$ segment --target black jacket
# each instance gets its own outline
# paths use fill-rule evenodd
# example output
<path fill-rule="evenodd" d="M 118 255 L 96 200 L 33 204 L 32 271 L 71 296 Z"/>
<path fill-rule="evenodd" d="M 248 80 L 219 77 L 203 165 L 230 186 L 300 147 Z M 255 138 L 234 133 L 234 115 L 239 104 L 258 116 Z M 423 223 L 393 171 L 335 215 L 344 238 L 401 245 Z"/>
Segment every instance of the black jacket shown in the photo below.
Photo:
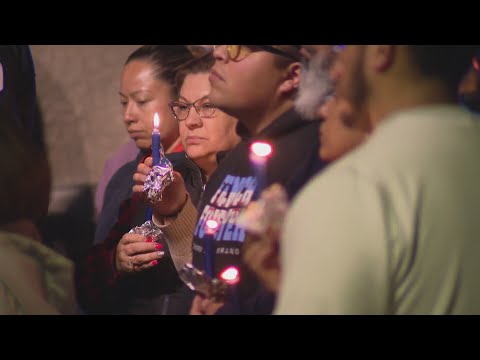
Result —
<path fill-rule="evenodd" d="M 43 132 L 40 113 L 37 102 L 36 93 L 36 87 L 35 68 L 30 49 L 28 45 L 0 45 L 0 112 L 5 118 L 12 119 L 20 129 L 30 136 L 35 143 L 41 147 L 44 148 Z"/>
<path fill-rule="evenodd" d="M 120 205 L 126 200 L 132 196 L 132 187 L 134 186 L 133 175 L 136 171 L 138 165 L 141 160 L 146 154 L 139 151 L 136 159 L 125 164 L 112 176 L 106 188 L 104 196 L 104 204 L 98 218 L 95 234 L 94 244 L 99 244 L 103 242 L 111 229 L 117 221 L 119 214 Z M 184 152 L 166 154 L 172 164 L 175 170 L 181 174 L 193 203 L 197 204 L 204 185 L 202 180 L 202 176 L 199 168 L 188 158 Z M 146 209 L 145 203 L 142 208 L 138 210 L 135 219 L 135 226 L 143 223 Z"/>
<path fill-rule="evenodd" d="M 225 314 L 270 314 L 273 308 L 273 296 L 265 291 L 256 279 L 241 262 L 241 248 L 245 238 L 245 232 L 236 226 L 236 220 L 241 210 L 245 208 L 252 199 L 257 186 L 253 170 L 249 161 L 249 148 L 252 141 L 267 140 L 273 145 L 273 154 L 267 164 L 266 185 L 278 182 L 285 186 L 290 198 L 315 174 L 324 166 L 319 159 L 319 136 L 318 132 L 319 122 L 303 120 L 293 109 L 284 114 L 254 138 L 244 140 L 223 159 L 209 181 L 198 207 L 199 215 L 193 239 L 193 265 L 200 269 L 204 269 L 204 257 L 205 222 L 210 219 L 219 220 L 221 224 L 216 234 L 214 243 L 215 263 L 215 275 L 218 276 L 226 267 L 235 266 L 240 269 L 240 283 L 237 285 L 235 299 L 231 299 L 218 313 Z"/>
<path fill-rule="evenodd" d="M 125 276 L 117 280 L 112 293 L 108 296 L 111 300 L 104 304 L 99 304 L 98 308 L 84 306 L 86 311 L 97 313 L 132 314 L 188 314 L 193 296 L 180 280 L 170 256 L 167 243 L 162 241 L 165 256 L 159 260 L 158 265 L 133 276 Z M 105 201 L 100 218 L 99 226 L 102 226 L 97 231 L 97 244 L 102 242 L 99 234 L 111 241 L 110 237 L 114 234 L 117 245 L 123 233 L 134 227 L 140 225 L 145 221 L 145 214 L 147 207 L 145 203 L 136 204 L 135 209 L 130 209 L 131 214 L 118 214 L 121 200 L 130 197 L 133 184 L 132 176 L 142 156 L 125 165 L 115 173 L 107 188 L 105 195 Z M 197 203 L 203 188 L 202 176 L 199 168 L 183 153 L 167 154 L 167 158 L 171 161 L 175 171 L 179 172 L 183 177 L 188 191 L 194 204 Z M 122 221 L 122 233 L 118 232 L 118 223 L 114 224 L 120 216 Z M 128 224 L 123 224 L 128 216 Z M 113 233 L 109 230 L 115 226 Z"/>

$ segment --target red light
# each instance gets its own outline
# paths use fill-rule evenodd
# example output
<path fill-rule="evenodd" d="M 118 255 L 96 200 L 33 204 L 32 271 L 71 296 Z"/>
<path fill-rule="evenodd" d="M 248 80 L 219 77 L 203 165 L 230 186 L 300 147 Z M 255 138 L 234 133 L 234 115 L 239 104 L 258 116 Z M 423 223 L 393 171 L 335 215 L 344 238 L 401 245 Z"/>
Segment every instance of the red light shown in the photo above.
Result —
<path fill-rule="evenodd" d="M 250 149 L 253 154 L 259 157 L 269 157 L 272 153 L 272 147 L 270 144 L 263 142 L 256 142 L 251 145 Z"/>
<path fill-rule="evenodd" d="M 220 274 L 220 278 L 226 282 L 228 284 L 233 285 L 237 284 L 240 280 L 240 276 L 239 271 L 236 267 L 232 266 L 223 270 Z"/>
<path fill-rule="evenodd" d="M 215 233 L 217 229 L 219 225 L 217 221 L 213 220 L 207 220 L 205 230 L 208 235 L 216 234 Z"/>
<path fill-rule="evenodd" d="M 474 57 L 472 61 L 474 69 L 477 71 L 480 71 L 480 67 L 478 58 Z"/>

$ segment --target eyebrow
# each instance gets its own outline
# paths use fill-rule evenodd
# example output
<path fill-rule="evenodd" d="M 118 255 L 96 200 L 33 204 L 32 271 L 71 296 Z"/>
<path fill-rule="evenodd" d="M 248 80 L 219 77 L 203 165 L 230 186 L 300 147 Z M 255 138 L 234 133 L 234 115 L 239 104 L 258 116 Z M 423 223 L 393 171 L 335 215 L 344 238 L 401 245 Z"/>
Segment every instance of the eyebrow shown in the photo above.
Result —
<path fill-rule="evenodd" d="M 208 95 L 206 95 L 194 101 L 195 102 L 205 99 L 209 98 L 208 97 Z M 188 99 L 184 98 L 186 97 L 180 96 L 179 95 L 179 99 L 183 99 L 184 101 L 188 103 L 189 102 Z"/>
<path fill-rule="evenodd" d="M 131 96 L 136 95 L 139 93 L 145 92 L 146 94 L 150 93 L 146 90 L 137 90 L 130 94 Z M 122 96 L 126 97 L 128 96 L 124 94 L 120 91 L 119 90 L 119 95 Z"/>

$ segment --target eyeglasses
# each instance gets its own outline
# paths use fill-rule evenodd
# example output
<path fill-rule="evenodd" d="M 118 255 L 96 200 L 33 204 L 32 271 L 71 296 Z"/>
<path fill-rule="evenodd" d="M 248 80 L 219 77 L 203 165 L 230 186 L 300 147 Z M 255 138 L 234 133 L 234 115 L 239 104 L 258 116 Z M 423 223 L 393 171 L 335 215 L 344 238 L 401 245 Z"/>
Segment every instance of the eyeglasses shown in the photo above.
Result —
<path fill-rule="evenodd" d="M 226 47 L 229 60 L 236 61 L 240 61 L 244 59 L 254 52 L 259 51 L 264 51 L 288 58 L 295 61 L 299 61 L 298 58 L 284 51 L 274 47 L 270 45 L 225 45 Z M 214 49 L 223 45 L 213 45 Z"/>
<path fill-rule="evenodd" d="M 171 102 L 169 105 L 175 117 L 178 121 L 182 121 L 186 119 L 189 115 L 191 107 L 194 107 L 198 115 L 203 118 L 208 118 L 213 116 L 216 110 L 217 109 L 208 103 L 204 103 L 199 105 L 195 105 L 199 102 L 205 100 L 205 97 L 199 99 L 192 103 L 186 103 L 181 101 Z"/>

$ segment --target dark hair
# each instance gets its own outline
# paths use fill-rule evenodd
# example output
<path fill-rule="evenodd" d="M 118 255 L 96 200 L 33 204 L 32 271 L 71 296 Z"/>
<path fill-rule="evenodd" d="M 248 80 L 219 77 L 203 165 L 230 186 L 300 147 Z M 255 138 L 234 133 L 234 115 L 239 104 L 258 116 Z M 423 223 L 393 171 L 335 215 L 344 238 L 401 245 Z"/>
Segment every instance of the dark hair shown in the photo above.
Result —
<path fill-rule="evenodd" d="M 0 168 L 2 172 L 0 179 L 0 225 L 5 224 L 21 219 L 27 219 L 35 221 L 47 214 L 51 185 L 51 175 L 47 157 L 40 147 L 34 143 L 28 133 L 14 125 L 12 118 L 6 114 L 0 114 Z"/>
<path fill-rule="evenodd" d="M 269 45 L 280 50 L 288 54 L 297 60 L 289 59 L 288 57 L 280 56 L 275 57 L 275 63 L 274 63 L 277 67 L 281 69 L 286 67 L 293 62 L 297 61 L 301 63 L 302 56 L 300 52 L 301 46 L 299 45 Z"/>
<path fill-rule="evenodd" d="M 155 76 L 158 80 L 162 80 L 168 83 L 172 88 L 172 94 L 174 94 L 175 79 L 177 70 L 183 65 L 193 59 L 193 56 L 186 46 L 182 45 L 144 45 L 133 52 L 128 58 L 125 65 L 135 60 L 141 60 L 149 62 L 154 66 Z"/>
<path fill-rule="evenodd" d="M 176 96 L 178 97 L 182 86 L 186 76 L 190 74 L 206 73 L 210 71 L 213 66 L 215 62 L 215 59 L 211 53 L 202 56 L 191 60 L 178 69 L 176 76 L 175 83 Z"/>
<path fill-rule="evenodd" d="M 428 77 L 433 77 L 441 79 L 449 88 L 452 92 L 456 92 L 459 84 L 468 69 L 474 55 L 479 49 L 480 45 L 408 45 L 413 59 L 422 74 Z"/>

